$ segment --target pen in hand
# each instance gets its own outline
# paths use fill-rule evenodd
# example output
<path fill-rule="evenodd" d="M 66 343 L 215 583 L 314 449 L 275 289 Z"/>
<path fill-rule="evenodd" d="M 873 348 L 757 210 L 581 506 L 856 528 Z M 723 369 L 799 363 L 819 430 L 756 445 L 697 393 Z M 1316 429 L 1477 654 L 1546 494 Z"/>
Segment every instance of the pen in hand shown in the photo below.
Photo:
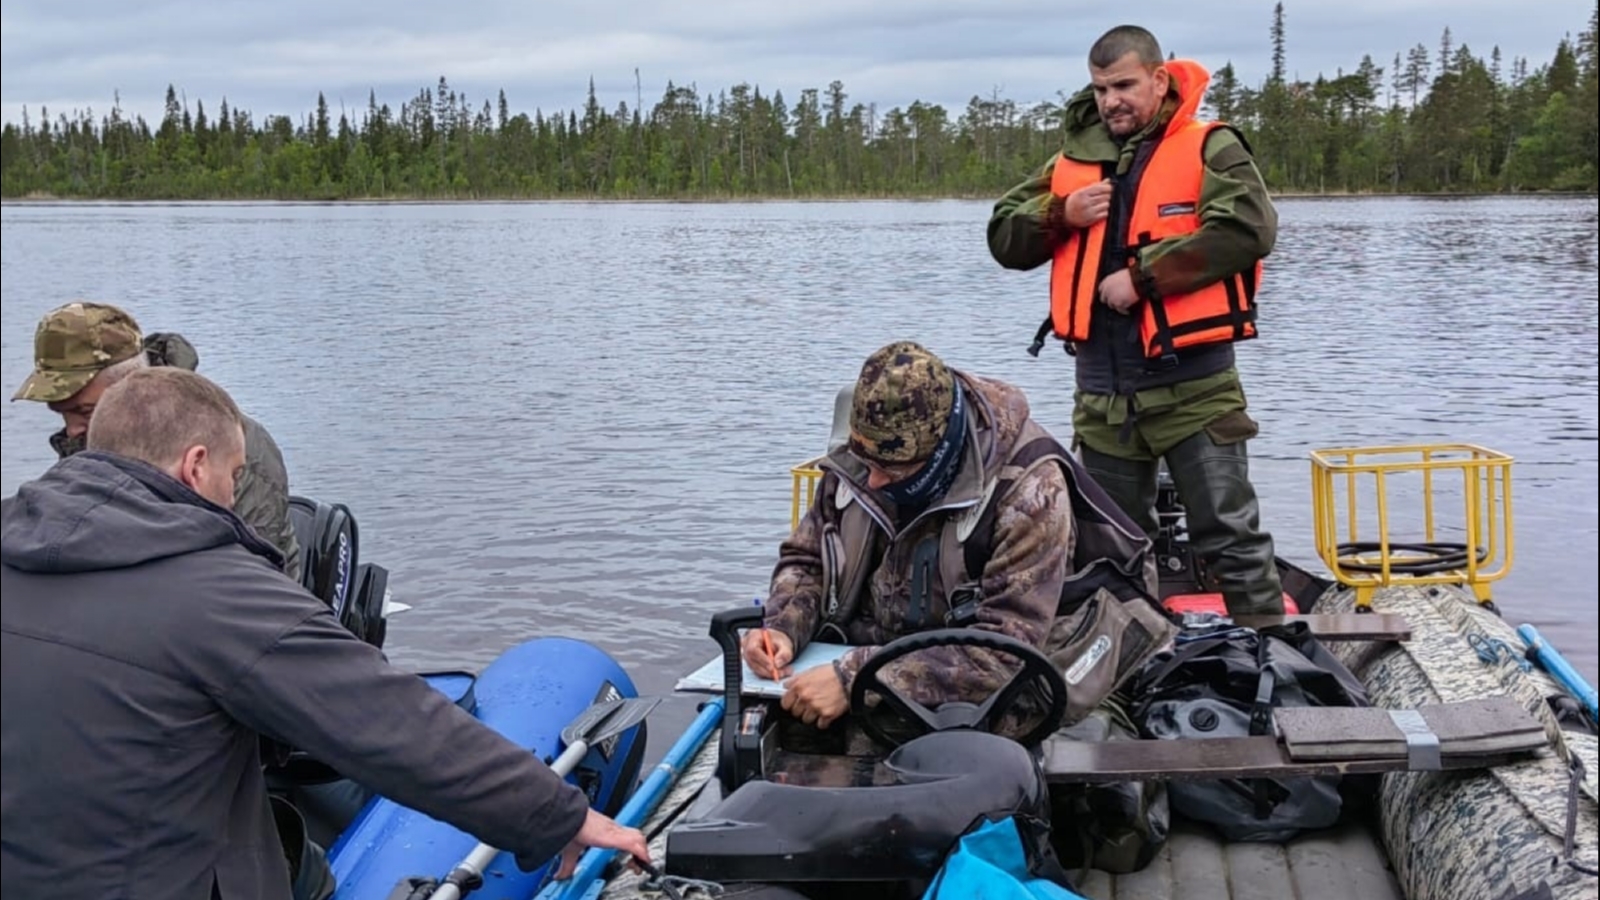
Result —
<path fill-rule="evenodd" d="M 781 673 L 776 660 L 776 656 L 769 631 L 764 623 L 760 629 L 763 648 L 765 652 L 769 669 L 772 674 L 771 680 L 780 680 Z M 761 598 L 758 597 L 754 599 L 754 605 L 763 606 Z"/>
<path fill-rule="evenodd" d="M 772 643 L 769 631 L 763 627 L 762 632 L 763 645 L 767 656 L 769 666 L 773 672 L 775 681 L 779 674 L 776 661 L 776 655 Z"/>

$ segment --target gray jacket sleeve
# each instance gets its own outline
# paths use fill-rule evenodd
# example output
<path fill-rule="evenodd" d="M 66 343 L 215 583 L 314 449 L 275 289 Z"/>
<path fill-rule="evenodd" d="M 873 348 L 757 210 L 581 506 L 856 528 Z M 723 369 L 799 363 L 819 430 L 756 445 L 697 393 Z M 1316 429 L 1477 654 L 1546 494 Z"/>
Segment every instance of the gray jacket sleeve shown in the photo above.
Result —
<path fill-rule="evenodd" d="M 284 555 L 286 575 L 297 582 L 301 579 L 301 554 L 289 514 L 289 488 L 287 470 L 279 447 L 266 429 L 250 417 L 245 416 L 246 467 L 235 485 L 235 514 Z"/>
<path fill-rule="evenodd" d="M 323 604 L 236 547 L 228 549 L 194 586 L 212 596 L 189 651 L 195 675 L 228 713 L 253 730 L 295 746 L 383 796 L 448 823 L 496 847 L 513 852 L 525 871 L 547 862 L 574 838 L 587 816 L 587 798 L 534 756 L 468 714 L 419 677 L 389 665 L 378 650 L 343 629 Z"/>

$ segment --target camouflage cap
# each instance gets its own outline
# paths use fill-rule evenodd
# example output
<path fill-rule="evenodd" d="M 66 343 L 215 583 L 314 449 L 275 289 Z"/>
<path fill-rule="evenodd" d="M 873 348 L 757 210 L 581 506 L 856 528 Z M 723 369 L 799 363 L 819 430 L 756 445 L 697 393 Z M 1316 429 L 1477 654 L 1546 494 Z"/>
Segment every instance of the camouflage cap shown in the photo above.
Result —
<path fill-rule="evenodd" d="M 938 357 L 917 343 L 904 341 L 889 344 L 872 354 L 863 365 L 854 391 L 850 421 L 850 448 L 855 453 L 874 462 L 893 465 L 924 460 L 930 456 L 947 429 L 956 387 L 954 375 Z"/>
<path fill-rule="evenodd" d="M 136 321 L 126 312 L 115 306 L 89 302 L 73 302 L 51 311 L 38 324 L 35 336 L 35 368 L 14 395 L 13 400 L 24 399 L 49 403 L 68 399 L 88 385 L 100 371 L 143 352 L 141 331 Z"/>

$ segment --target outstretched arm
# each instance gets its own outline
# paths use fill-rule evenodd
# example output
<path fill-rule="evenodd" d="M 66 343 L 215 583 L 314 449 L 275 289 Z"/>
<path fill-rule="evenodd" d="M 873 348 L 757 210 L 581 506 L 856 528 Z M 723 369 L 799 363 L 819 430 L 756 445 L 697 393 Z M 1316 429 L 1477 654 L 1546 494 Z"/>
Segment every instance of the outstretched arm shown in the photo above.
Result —
<path fill-rule="evenodd" d="M 344 630 L 324 605 L 284 577 L 267 572 L 262 564 L 243 560 L 188 587 L 212 598 L 188 656 L 193 676 L 231 717 L 256 731 L 296 747 L 378 793 L 516 854 L 519 864 L 530 870 L 556 856 L 579 833 L 589 811 L 586 796 L 529 753 L 465 712 L 419 677 L 389 665 L 379 651 Z"/>

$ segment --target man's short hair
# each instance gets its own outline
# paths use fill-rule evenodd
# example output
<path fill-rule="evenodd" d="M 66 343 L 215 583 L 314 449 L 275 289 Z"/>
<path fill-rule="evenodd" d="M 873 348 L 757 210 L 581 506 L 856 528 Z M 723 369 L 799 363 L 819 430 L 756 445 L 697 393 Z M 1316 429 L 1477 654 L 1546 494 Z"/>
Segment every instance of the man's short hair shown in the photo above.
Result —
<path fill-rule="evenodd" d="M 179 460 L 190 447 L 203 444 L 215 455 L 235 448 L 241 439 L 242 415 L 227 391 L 205 377 L 190 371 L 168 367 L 154 367 L 134 371 L 105 391 L 90 421 L 86 444 L 88 449 L 106 451 L 142 461 L 163 469 Z"/>
<path fill-rule="evenodd" d="M 1095 42 L 1089 53 L 1089 63 L 1092 67 L 1100 69 L 1108 68 L 1130 53 L 1136 54 L 1138 61 L 1147 68 L 1153 69 L 1166 61 L 1158 42 L 1152 33 L 1142 27 L 1131 25 L 1122 25 L 1110 29 Z"/>

